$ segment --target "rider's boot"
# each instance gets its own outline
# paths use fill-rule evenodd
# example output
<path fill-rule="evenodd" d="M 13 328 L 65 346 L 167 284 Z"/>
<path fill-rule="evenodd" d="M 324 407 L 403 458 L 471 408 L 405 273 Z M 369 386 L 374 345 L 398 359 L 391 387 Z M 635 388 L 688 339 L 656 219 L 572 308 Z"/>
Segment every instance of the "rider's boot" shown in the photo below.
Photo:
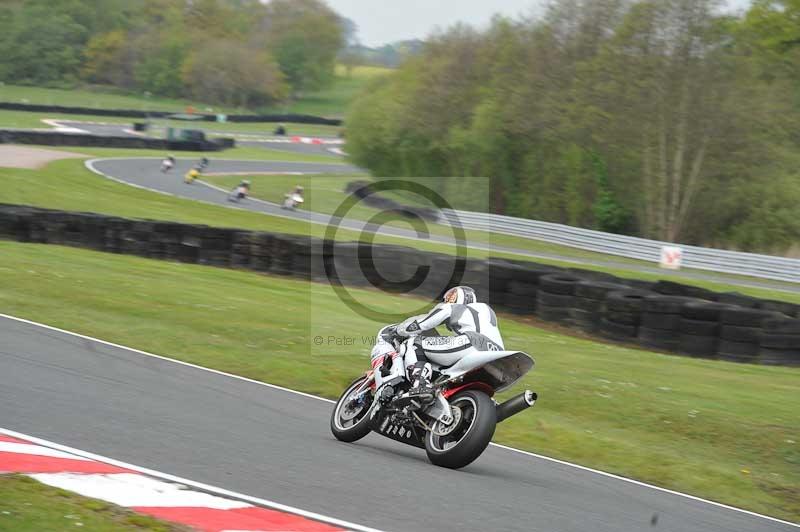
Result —
<path fill-rule="evenodd" d="M 420 361 L 409 367 L 409 379 L 412 386 L 407 392 L 398 398 L 401 402 L 410 404 L 415 401 L 421 405 L 431 401 L 434 397 L 434 390 L 431 384 L 430 378 L 432 373 L 432 369 L 430 363 Z"/>

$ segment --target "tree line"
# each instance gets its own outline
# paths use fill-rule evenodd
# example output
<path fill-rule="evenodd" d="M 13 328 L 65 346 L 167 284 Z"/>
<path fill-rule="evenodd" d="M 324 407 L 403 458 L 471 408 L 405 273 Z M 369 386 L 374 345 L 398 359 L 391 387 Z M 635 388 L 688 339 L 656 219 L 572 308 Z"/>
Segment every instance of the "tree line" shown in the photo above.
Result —
<path fill-rule="evenodd" d="M 173 97 L 185 97 L 212 103 L 246 107 L 267 105 L 328 86 L 333 80 L 337 53 L 343 45 L 343 29 L 341 19 L 321 0 L 272 0 L 266 4 L 256 0 L 58 0 L 5 0 L 0 7 L 0 79 L 6 83 L 66 87 L 85 82 Z"/>
<path fill-rule="evenodd" d="M 473 198 L 470 177 L 483 176 L 489 179 L 489 207 L 493 212 L 684 243 L 779 253 L 800 249 L 800 40 L 800 0 L 757 0 L 745 15 L 726 14 L 716 0 L 553 0 L 543 17 L 520 19 L 496 18 L 485 32 L 460 24 L 430 38 L 420 54 L 409 59 L 394 75 L 377 80 L 355 103 L 348 117 L 348 149 L 355 162 L 382 176 L 453 176 L 441 179 L 441 190 L 461 208 L 478 208 L 482 198 Z"/>

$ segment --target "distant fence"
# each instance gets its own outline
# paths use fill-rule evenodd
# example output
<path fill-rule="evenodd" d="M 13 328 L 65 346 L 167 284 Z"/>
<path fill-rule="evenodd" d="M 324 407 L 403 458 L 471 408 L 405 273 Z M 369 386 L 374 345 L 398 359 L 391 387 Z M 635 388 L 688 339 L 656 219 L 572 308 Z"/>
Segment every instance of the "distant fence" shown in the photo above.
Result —
<path fill-rule="evenodd" d="M 180 111 L 154 111 L 123 109 L 105 109 L 17 103 L 9 102 L 0 102 L 0 109 L 33 112 L 103 116 L 108 116 L 140 119 L 147 118 L 163 118 L 184 113 Z M 328 118 L 302 114 L 266 114 L 262 115 L 226 115 L 226 120 L 231 122 L 266 123 L 279 122 L 337 126 L 341 126 L 344 122 L 340 119 Z M 217 114 L 202 113 L 195 114 L 205 121 L 217 121 Z"/>
<path fill-rule="evenodd" d="M 683 249 L 682 263 L 684 267 L 791 282 L 800 282 L 800 260 L 773 256 L 683 245 L 597 231 L 559 224 L 492 214 L 450 210 L 445 210 L 442 215 L 452 223 L 458 223 L 466 229 L 489 231 L 539 240 L 590 251 L 658 263 L 662 246 L 677 246 Z"/>
<path fill-rule="evenodd" d="M 0 130 L 0 144 L 25 144 L 59 146 L 101 147 L 116 148 L 150 149 L 176 151 L 217 151 L 232 147 L 236 143 L 231 139 L 219 139 L 196 141 L 177 141 L 134 136 L 103 136 L 78 133 L 68 133 L 51 131 L 9 130 Z"/>
<path fill-rule="evenodd" d="M 68 212 L 0 203 L 0 237 L 25 242 L 60 244 L 166 260 L 239 268 L 318 281 L 328 280 L 333 261 L 338 281 L 347 286 L 381 286 L 433 299 L 441 297 L 441 288 L 460 283 L 473 285 L 481 298 L 499 309 L 522 315 L 530 315 L 606 339 L 689 356 L 752 363 L 800 366 L 800 306 L 782 301 L 763 300 L 736 293 L 720 293 L 668 281 L 648 282 L 586 270 L 561 268 L 529 262 L 494 259 L 464 261 L 448 255 L 423 252 L 406 247 L 335 241 L 330 248 L 318 238 L 167 222 L 128 219 L 91 213 Z M 430 275 L 445 275 L 434 283 L 415 288 L 413 275 L 420 266 L 429 268 Z M 451 277 L 455 265 L 461 267 L 463 275 Z M 389 272 L 392 278 L 410 281 L 388 281 L 383 276 Z"/>

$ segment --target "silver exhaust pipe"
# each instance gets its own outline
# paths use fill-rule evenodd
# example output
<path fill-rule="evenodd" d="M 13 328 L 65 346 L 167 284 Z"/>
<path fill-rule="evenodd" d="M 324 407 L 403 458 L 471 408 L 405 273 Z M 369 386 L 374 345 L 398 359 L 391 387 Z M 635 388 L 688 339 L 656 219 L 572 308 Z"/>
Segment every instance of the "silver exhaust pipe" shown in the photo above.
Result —
<path fill-rule="evenodd" d="M 536 393 L 530 390 L 526 390 L 526 391 L 496 406 L 496 419 L 498 423 L 534 405 L 538 397 Z"/>

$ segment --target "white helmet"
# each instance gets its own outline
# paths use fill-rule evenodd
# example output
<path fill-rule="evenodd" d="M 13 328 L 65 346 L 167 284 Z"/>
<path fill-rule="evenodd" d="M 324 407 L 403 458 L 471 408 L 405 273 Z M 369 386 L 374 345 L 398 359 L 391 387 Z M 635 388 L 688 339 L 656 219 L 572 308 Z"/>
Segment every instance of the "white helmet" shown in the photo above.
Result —
<path fill-rule="evenodd" d="M 450 289 L 444 294 L 443 299 L 444 303 L 459 304 L 465 304 L 476 303 L 477 301 L 475 290 L 467 286 L 458 286 Z"/>

